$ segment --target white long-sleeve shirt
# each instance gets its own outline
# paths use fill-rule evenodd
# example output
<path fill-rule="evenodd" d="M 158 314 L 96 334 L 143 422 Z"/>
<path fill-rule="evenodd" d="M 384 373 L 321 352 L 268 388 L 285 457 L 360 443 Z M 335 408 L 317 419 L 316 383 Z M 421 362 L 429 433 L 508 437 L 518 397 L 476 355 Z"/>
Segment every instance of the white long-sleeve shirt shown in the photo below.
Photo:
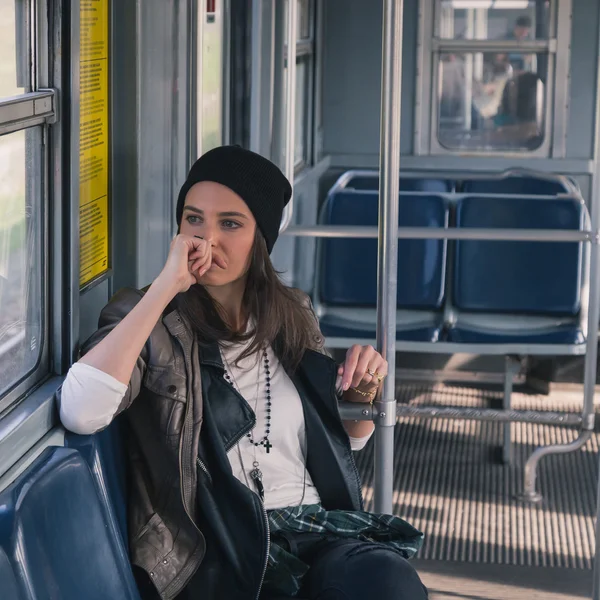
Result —
<path fill-rule="evenodd" d="M 265 508 L 270 509 L 320 502 L 319 495 L 305 467 L 306 447 L 305 423 L 301 400 L 296 388 L 270 347 L 267 350 L 271 381 L 271 425 L 269 439 L 272 446 L 268 454 L 262 445 L 255 447 L 245 436 L 227 453 L 233 473 L 242 483 L 254 487 L 250 475 L 254 460 L 258 462 L 263 475 L 262 481 L 265 492 Z M 104 372 L 84 363 L 76 363 L 71 368 L 63 384 L 61 396 L 60 417 L 64 427 L 78 434 L 92 434 L 110 424 L 127 390 L 127 386 Z M 227 371 L 233 380 L 234 386 L 246 400 L 256 415 L 257 424 L 252 433 L 255 441 L 261 440 L 265 433 L 266 409 L 266 381 L 262 354 L 252 356 L 235 365 L 235 361 L 245 346 L 238 344 L 221 348 Z M 350 438 L 352 450 L 360 450 L 365 446 L 371 435 L 361 438 Z"/>

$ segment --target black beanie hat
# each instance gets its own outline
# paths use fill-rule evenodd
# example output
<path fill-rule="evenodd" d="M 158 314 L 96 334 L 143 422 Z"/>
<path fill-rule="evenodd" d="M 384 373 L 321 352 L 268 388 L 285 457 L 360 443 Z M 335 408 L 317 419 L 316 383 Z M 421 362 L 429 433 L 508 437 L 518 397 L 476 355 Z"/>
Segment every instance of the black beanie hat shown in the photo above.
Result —
<path fill-rule="evenodd" d="M 224 185 L 240 196 L 248 206 L 255 218 L 259 229 L 265 238 L 268 251 L 270 254 L 278 237 L 280 225 L 284 208 L 291 198 L 292 190 L 290 183 L 277 166 L 267 159 L 256 153 L 237 146 L 222 146 L 209 151 L 199 158 L 191 168 L 187 178 L 180 191 L 176 211 L 177 226 L 181 226 L 185 197 L 194 184 L 204 181 L 211 181 Z"/>

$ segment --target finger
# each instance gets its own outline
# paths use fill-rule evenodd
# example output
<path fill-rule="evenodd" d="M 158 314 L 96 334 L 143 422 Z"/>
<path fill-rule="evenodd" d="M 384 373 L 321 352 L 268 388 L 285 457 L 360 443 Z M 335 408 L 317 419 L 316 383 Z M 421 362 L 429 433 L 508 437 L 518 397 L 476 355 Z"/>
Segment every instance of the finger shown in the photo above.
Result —
<path fill-rule="evenodd" d="M 191 238 L 191 249 L 189 252 L 190 259 L 193 256 L 206 256 L 210 249 L 210 244 L 206 240 L 198 238 Z"/>
<path fill-rule="evenodd" d="M 349 389 L 360 355 L 361 347 L 357 345 L 354 345 L 348 350 L 345 362 L 344 361 L 343 369 L 342 388 L 344 392 Z"/>
<path fill-rule="evenodd" d="M 211 267 L 212 263 L 212 257 L 210 252 L 206 253 L 208 254 L 199 257 L 189 262 L 189 269 L 191 273 L 198 274 L 204 274 Z"/>
<path fill-rule="evenodd" d="M 212 254 L 210 250 L 210 247 L 204 246 L 202 252 L 195 252 L 189 255 L 190 269 L 193 273 L 206 266 L 210 267 L 212 260 Z"/>
<path fill-rule="evenodd" d="M 375 349 L 371 346 L 366 346 L 361 349 L 360 355 L 352 381 L 352 385 L 355 387 L 364 381 L 367 383 L 371 381 L 372 377 L 366 373 L 369 364 L 373 359 L 376 353 Z"/>
<path fill-rule="evenodd" d="M 208 260 L 204 258 L 202 258 L 191 262 L 189 268 L 190 272 L 194 273 L 198 272 L 206 267 L 210 268 L 210 264 Z"/>
<path fill-rule="evenodd" d="M 387 374 L 387 361 L 384 360 L 379 353 L 376 353 L 367 366 L 366 373 L 362 381 L 366 384 L 372 384 L 376 387 L 378 387 L 383 379 Z"/>

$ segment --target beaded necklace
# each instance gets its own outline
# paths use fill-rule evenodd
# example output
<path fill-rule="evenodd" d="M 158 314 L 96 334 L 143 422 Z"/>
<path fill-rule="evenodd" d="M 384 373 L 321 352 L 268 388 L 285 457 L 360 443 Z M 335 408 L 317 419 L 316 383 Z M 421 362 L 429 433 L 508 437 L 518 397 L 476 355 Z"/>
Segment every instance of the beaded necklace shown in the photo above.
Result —
<path fill-rule="evenodd" d="M 266 348 L 263 351 L 263 359 L 265 371 L 266 420 L 265 423 L 265 434 L 258 442 L 254 439 L 252 431 L 248 432 L 246 436 L 249 441 L 255 448 L 261 445 L 265 448 L 266 452 L 270 454 L 270 449 L 273 447 L 269 440 L 271 424 L 271 382 L 269 362 Z M 253 462 L 253 470 L 250 472 L 250 476 L 254 482 L 262 502 L 264 502 L 264 487 L 262 481 L 262 472 L 258 461 L 255 454 L 255 459 Z M 225 368 L 224 373 L 224 378 L 232 387 L 239 389 L 231 374 Z M 225 358 L 223 356 L 225 365 L 229 367 Z M 258 383 L 257 385 L 257 402 L 258 400 Z M 260 372 L 257 379 L 260 380 Z"/>

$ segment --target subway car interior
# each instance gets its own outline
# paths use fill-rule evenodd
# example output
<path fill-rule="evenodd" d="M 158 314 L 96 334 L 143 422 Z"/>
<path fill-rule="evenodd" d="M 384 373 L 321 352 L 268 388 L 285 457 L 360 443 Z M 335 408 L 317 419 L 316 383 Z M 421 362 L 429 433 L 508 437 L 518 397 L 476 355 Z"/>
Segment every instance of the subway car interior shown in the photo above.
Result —
<path fill-rule="evenodd" d="M 57 392 L 86 339 L 96 330 L 100 311 L 119 289 L 148 287 L 162 269 L 177 227 L 174 216 L 177 194 L 194 160 L 218 145 L 238 144 L 274 161 L 294 185 L 271 258 L 285 283 L 310 295 L 329 353 L 341 363 L 349 346 L 371 344 L 385 354 L 391 368 L 381 396 L 370 406 L 339 405 L 342 417 L 375 421 L 375 436 L 355 455 L 367 511 L 400 515 L 424 533 L 424 543 L 414 562 L 433 600 L 600 599 L 600 566 L 597 560 L 598 485 L 597 354 L 600 311 L 600 0 L 0 0 L 0 599 L 5 600 L 144 599 L 131 571 L 127 537 L 127 475 L 122 464 L 126 444 L 116 423 L 91 436 L 66 432 L 57 413 Z"/>

